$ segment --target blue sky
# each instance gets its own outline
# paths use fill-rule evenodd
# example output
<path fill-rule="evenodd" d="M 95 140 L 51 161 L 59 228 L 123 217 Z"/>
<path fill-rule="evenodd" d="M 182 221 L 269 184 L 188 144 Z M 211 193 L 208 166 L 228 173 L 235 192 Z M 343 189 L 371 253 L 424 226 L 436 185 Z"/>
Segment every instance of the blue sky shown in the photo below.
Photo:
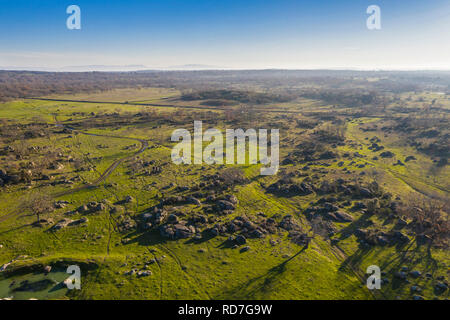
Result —
<path fill-rule="evenodd" d="M 232 68 L 346 68 L 372 69 L 450 69 L 450 0 L 421 1 L 415 0 L 251 0 L 194 0 L 130 0 L 126 1 L 114 0 L 103 1 L 95 0 L 0 0 L 0 68 L 13 66 L 53 68 L 82 65 L 144 65 L 148 67 L 162 67 L 189 64 L 199 64 Z M 81 8 L 82 30 L 67 30 L 66 25 L 66 8 L 73 3 Z M 381 8 L 382 29 L 370 31 L 366 27 L 367 7 L 374 4 Z"/>

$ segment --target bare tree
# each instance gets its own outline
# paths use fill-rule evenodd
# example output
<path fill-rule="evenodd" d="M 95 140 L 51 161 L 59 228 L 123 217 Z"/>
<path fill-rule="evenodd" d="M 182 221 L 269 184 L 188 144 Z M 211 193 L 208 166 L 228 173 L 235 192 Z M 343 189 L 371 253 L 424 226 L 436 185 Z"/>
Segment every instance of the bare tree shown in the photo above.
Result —
<path fill-rule="evenodd" d="M 407 205 L 401 209 L 402 213 L 407 217 L 413 220 L 412 221 L 411 225 L 416 234 L 425 235 L 429 237 L 435 245 L 447 245 L 450 237 L 449 208 L 449 203 L 440 201 L 435 199 L 424 198 L 408 201 L 408 205 Z"/>
<path fill-rule="evenodd" d="M 40 222 L 41 215 L 50 212 L 54 210 L 53 202 L 51 198 L 47 195 L 35 192 L 28 195 L 23 201 L 21 205 L 21 209 L 26 211 L 30 211 L 35 214 L 37 219 L 37 223 L 41 223 Z"/>

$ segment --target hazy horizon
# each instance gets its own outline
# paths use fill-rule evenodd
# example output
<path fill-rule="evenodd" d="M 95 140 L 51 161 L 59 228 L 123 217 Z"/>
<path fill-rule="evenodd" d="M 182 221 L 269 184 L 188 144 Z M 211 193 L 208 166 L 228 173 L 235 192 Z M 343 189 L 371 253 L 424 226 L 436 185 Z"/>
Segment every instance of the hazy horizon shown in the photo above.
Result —
<path fill-rule="evenodd" d="M 154 67 L 144 66 L 140 68 L 133 68 L 133 66 L 105 65 L 103 66 L 67 66 L 58 68 L 32 67 L 20 67 L 16 66 L 8 67 L 4 67 L 0 66 L 0 71 L 19 71 L 42 72 L 62 72 L 66 73 L 87 72 L 134 72 L 157 71 L 268 71 L 272 70 L 287 71 L 324 71 L 328 70 L 333 71 L 350 71 L 373 72 L 438 72 L 450 72 L 450 68 L 424 68 L 420 69 L 408 68 L 389 69 L 379 68 L 341 68 L 278 68 L 263 67 L 259 68 L 239 68 L 217 67 L 208 66 L 196 67 L 191 67 L 191 65 L 181 66 Z"/>

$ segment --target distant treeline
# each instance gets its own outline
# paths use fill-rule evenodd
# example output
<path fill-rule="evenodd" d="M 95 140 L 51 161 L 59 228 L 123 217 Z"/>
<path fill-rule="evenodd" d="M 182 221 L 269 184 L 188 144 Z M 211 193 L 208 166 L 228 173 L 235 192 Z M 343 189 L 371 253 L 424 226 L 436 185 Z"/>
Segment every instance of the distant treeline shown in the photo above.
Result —
<path fill-rule="evenodd" d="M 209 91 L 200 91 L 189 93 L 183 94 L 181 99 L 186 101 L 201 100 L 211 100 L 217 104 L 221 101 L 224 101 L 225 106 L 227 101 L 232 101 L 241 103 L 252 104 L 261 104 L 281 102 L 287 102 L 292 100 L 296 97 L 294 95 L 280 94 L 263 93 L 250 91 L 226 90 L 213 90 Z"/>
<path fill-rule="evenodd" d="M 364 90 L 350 90 L 352 89 L 344 90 L 317 89 L 315 90 L 309 90 L 304 92 L 302 96 L 308 98 L 312 99 L 321 100 L 329 104 L 334 105 L 340 105 L 348 107 L 358 107 L 375 103 L 379 102 L 378 96 L 377 92 L 373 91 L 367 92 Z"/>
<path fill-rule="evenodd" d="M 411 91 L 430 90 L 438 90 L 444 92 L 450 92 L 450 72 L 428 71 L 414 72 L 360 71 L 312 70 L 256 70 L 216 71 L 151 71 L 129 72 L 81 72 L 77 73 L 57 72 L 0 71 L 0 100 L 45 96 L 52 94 L 67 94 L 103 91 L 119 88 L 140 87 L 155 87 L 176 88 L 180 90 L 193 90 L 197 92 L 212 92 L 202 98 L 219 101 L 228 100 L 246 103 L 260 103 L 289 101 L 293 96 L 306 93 L 311 96 L 320 95 L 327 100 L 332 101 L 336 98 L 343 97 L 339 91 L 356 90 L 360 88 L 365 92 L 361 97 L 361 103 L 370 102 L 370 92 L 391 92 L 395 93 Z M 257 92 L 271 92 L 269 93 L 250 93 L 255 87 Z M 320 92 L 324 88 L 328 93 Z M 189 95 L 184 98 L 189 100 Z"/>

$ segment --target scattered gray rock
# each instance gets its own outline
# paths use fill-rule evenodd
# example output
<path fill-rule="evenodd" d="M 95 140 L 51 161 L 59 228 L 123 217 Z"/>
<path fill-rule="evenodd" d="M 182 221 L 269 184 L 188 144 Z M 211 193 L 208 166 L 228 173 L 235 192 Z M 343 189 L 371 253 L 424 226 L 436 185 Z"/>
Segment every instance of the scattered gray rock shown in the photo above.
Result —
<path fill-rule="evenodd" d="M 355 219 L 350 214 L 340 211 L 336 211 L 338 212 L 326 212 L 324 213 L 324 217 L 327 219 L 332 220 L 336 222 L 340 222 L 342 223 L 347 222 L 351 222 Z"/>
<path fill-rule="evenodd" d="M 394 274 L 395 279 L 396 278 L 404 280 L 407 278 L 407 274 L 405 272 L 401 271 Z"/>
<path fill-rule="evenodd" d="M 415 271 L 411 271 L 410 274 L 412 277 L 417 278 L 421 276 L 421 272 L 417 270 L 413 270 Z"/>
<path fill-rule="evenodd" d="M 416 286 L 411 286 L 411 292 L 416 292 L 420 293 L 422 290 L 420 287 Z"/>
<path fill-rule="evenodd" d="M 405 222 L 405 220 L 400 218 L 397 222 L 397 226 L 401 228 L 406 226 L 408 224 L 406 220 Z"/>
<path fill-rule="evenodd" d="M 372 193 L 369 189 L 361 187 L 360 189 L 359 187 L 359 192 L 362 197 L 369 198 L 373 197 Z"/>
<path fill-rule="evenodd" d="M 57 231 L 62 229 L 66 227 L 71 223 L 74 221 L 66 218 L 61 220 L 56 224 L 52 227 L 51 228 L 52 231 Z"/>
<path fill-rule="evenodd" d="M 168 238 L 172 240 L 183 239 L 193 237 L 195 233 L 195 227 L 191 226 L 187 226 L 181 223 L 176 223 L 178 224 L 166 224 L 161 226 L 160 228 L 160 232 L 161 236 Z"/>
<path fill-rule="evenodd" d="M 167 222 L 171 224 L 175 224 L 178 223 L 178 217 L 176 215 L 172 214 L 171 213 L 168 217 Z"/>
<path fill-rule="evenodd" d="M 194 197 L 191 196 L 186 198 L 186 202 L 199 206 L 201 206 L 201 201 L 198 199 Z"/>
<path fill-rule="evenodd" d="M 238 245 L 242 245 L 246 243 L 246 239 L 245 236 L 241 235 L 237 235 L 235 240 Z"/>
<path fill-rule="evenodd" d="M 152 274 L 152 272 L 148 270 L 145 271 L 141 270 L 143 271 L 138 271 L 137 274 L 138 277 L 144 277 L 151 276 Z"/>
<path fill-rule="evenodd" d="M 435 286 L 436 289 L 442 291 L 444 291 L 448 289 L 448 284 L 443 282 L 438 282 Z"/>
<path fill-rule="evenodd" d="M 228 210 L 232 211 L 236 209 L 235 205 L 232 202 L 224 200 L 219 200 L 217 203 L 217 207 L 219 211 L 224 211 Z"/>
<path fill-rule="evenodd" d="M 242 248 L 241 249 L 240 251 L 241 253 L 246 252 L 250 250 L 250 247 L 248 246 L 246 246 Z"/>
<path fill-rule="evenodd" d="M 219 232 L 218 228 L 212 228 L 211 227 L 210 232 L 212 236 L 218 236 L 219 234 Z"/>

